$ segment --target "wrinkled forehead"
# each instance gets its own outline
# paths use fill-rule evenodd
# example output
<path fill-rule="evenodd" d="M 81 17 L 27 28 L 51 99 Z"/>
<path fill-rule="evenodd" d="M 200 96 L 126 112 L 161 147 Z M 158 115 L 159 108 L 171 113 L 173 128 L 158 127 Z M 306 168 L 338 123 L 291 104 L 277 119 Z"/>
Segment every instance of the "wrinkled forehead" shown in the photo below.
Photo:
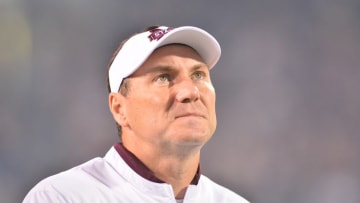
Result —
<path fill-rule="evenodd" d="M 139 73 L 156 72 L 154 71 L 163 72 L 167 72 L 178 71 L 182 69 L 186 69 L 185 71 L 193 69 L 205 69 L 209 72 L 209 68 L 200 55 L 191 47 L 187 45 L 179 44 L 170 44 L 157 48 L 147 59 L 134 73 L 129 76 L 130 77 L 134 75 L 138 75 Z"/>

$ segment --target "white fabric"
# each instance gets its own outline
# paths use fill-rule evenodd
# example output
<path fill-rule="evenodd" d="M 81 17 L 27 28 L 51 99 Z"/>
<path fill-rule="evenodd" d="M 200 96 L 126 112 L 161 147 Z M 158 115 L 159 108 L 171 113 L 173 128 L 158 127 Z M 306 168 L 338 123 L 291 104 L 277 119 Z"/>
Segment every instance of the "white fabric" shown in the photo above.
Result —
<path fill-rule="evenodd" d="M 47 178 L 37 184 L 26 196 L 23 203 L 67 202 L 76 203 L 82 203 L 86 202 L 97 203 L 103 202 L 109 203 L 130 202 L 139 203 L 143 202 L 150 203 L 161 202 L 172 203 L 176 202 L 171 185 L 164 183 L 155 183 L 143 178 L 130 168 L 124 161 L 114 148 L 113 146 L 108 152 L 104 158 L 95 158 L 83 164 L 61 173 Z M 213 203 L 229 202 L 248 203 L 246 200 L 233 192 L 213 182 L 205 176 L 201 175 L 198 185 L 190 185 L 187 190 L 183 203 L 194 202 L 202 202 Z"/>

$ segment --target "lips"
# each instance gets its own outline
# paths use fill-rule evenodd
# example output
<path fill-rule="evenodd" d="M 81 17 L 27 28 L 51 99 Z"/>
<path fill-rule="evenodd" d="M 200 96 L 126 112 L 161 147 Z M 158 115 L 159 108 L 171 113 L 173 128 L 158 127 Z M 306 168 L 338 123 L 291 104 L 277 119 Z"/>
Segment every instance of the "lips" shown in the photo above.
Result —
<path fill-rule="evenodd" d="M 197 113 L 185 113 L 178 115 L 174 118 L 181 118 L 192 117 L 196 117 L 205 118 L 205 116 L 201 114 Z"/>

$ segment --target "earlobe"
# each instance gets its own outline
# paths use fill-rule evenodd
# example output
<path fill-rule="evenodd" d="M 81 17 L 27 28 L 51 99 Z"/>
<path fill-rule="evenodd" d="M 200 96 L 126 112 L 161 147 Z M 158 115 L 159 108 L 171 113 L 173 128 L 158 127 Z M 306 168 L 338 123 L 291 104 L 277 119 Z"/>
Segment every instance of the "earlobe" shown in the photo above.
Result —
<path fill-rule="evenodd" d="M 118 93 L 110 93 L 109 96 L 109 107 L 114 119 L 119 125 L 124 126 L 126 125 L 125 107 L 124 96 Z"/>

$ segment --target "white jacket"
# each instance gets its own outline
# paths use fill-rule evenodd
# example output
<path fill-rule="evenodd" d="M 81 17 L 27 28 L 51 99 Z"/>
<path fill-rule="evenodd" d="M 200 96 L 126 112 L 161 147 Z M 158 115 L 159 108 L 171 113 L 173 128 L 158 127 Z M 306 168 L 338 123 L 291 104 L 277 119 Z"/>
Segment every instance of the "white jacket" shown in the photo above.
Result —
<path fill-rule="evenodd" d="M 76 203 L 82 203 L 86 202 L 97 203 L 111 203 L 130 202 L 139 203 L 143 202 L 148 203 L 176 203 L 173 191 L 171 185 L 166 183 L 158 183 L 152 182 L 144 178 L 139 175 L 129 167 L 117 152 L 113 146 L 103 158 L 95 158 L 83 164 L 45 179 L 38 183 L 26 196 L 23 203 L 43 203 L 47 202 L 56 203 L 63 203 L 67 202 Z M 245 199 L 233 192 L 215 183 L 202 174 L 197 185 L 189 185 L 186 192 L 183 202 L 214 203 L 228 202 L 249 203 Z"/>

